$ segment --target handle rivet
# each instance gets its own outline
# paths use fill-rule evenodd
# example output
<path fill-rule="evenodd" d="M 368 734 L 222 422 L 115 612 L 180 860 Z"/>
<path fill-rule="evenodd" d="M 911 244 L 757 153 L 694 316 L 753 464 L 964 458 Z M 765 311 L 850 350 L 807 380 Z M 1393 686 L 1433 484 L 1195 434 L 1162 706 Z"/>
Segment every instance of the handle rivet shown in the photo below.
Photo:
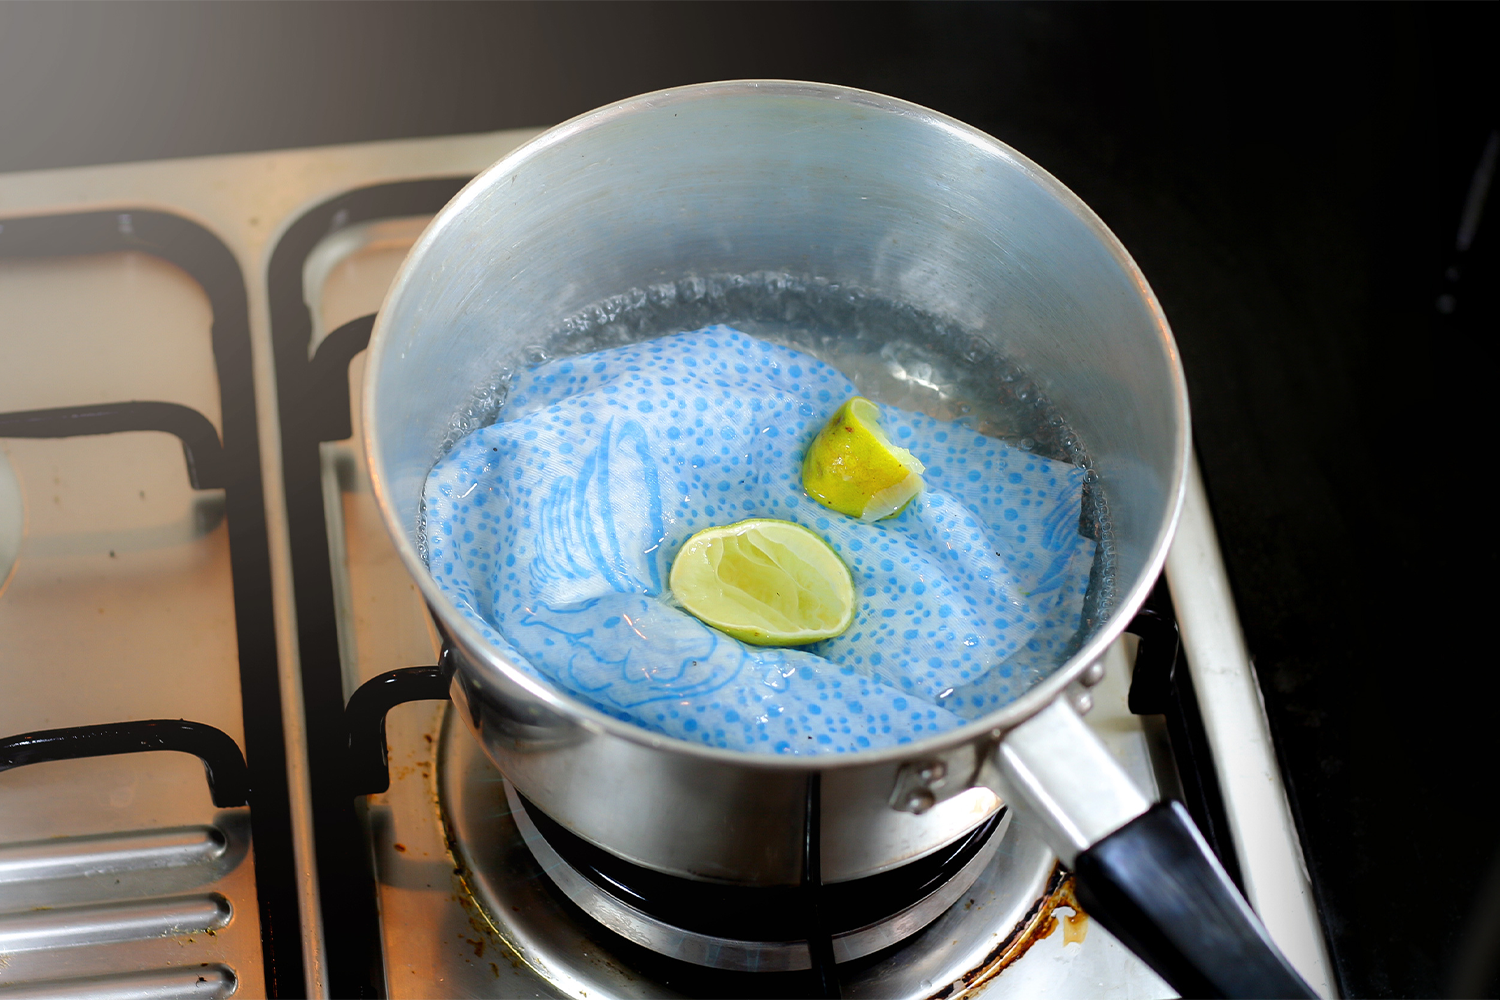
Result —
<path fill-rule="evenodd" d="M 905 811 L 918 815 L 925 813 L 936 803 L 935 795 L 927 789 L 919 789 L 912 792 L 904 802 L 903 807 Z"/>

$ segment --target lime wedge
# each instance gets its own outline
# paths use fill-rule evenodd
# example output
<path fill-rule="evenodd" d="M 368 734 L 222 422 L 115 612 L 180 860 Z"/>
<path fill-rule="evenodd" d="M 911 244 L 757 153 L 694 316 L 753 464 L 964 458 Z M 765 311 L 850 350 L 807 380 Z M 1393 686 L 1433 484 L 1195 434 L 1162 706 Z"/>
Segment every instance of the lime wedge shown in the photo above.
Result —
<path fill-rule="evenodd" d="M 772 519 L 751 519 L 724 526 L 705 529 L 688 538 L 678 553 L 670 571 L 669 586 L 678 603 L 697 618 L 739 640 L 756 645 L 802 645 L 837 636 L 847 630 L 854 618 L 855 600 L 852 573 L 830 546 L 813 531 L 791 522 Z"/>
<path fill-rule="evenodd" d="M 856 396 L 843 403 L 807 449 L 802 470 L 802 483 L 807 493 L 824 506 L 868 523 L 897 513 L 922 490 L 924 465 L 909 451 L 892 443 L 879 425 L 879 410 L 870 400 Z"/>

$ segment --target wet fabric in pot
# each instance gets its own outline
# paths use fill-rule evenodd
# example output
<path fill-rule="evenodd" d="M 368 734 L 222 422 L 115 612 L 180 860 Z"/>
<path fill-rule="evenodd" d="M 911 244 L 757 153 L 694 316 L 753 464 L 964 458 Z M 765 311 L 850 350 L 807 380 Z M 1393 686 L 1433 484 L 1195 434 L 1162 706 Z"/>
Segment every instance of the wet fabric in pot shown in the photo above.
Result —
<path fill-rule="evenodd" d="M 856 388 L 844 375 L 808 355 L 719 326 L 544 364 L 515 378 L 496 423 L 464 437 L 431 471 L 425 490 L 428 565 L 438 585 L 487 638 L 520 666 L 608 714 L 670 736 L 737 750 L 797 754 L 846 752 L 913 741 L 961 725 L 1017 697 L 1059 663 L 1077 631 L 1095 544 L 1078 534 L 1083 469 L 1024 452 L 963 425 L 881 405 L 883 428 L 927 466 L 925 491 L 898 516 L 870 525 L 825 509 L 804 495 L 799 479 L 803 448 Z M 747 646 L 675 608 L 665 586 L 675 552 L 695 531 L 752 517 L 792 520 L 821 534 L 852 568 L 859 602 L 855 623 L 843 636 L 796 649 Z"/>

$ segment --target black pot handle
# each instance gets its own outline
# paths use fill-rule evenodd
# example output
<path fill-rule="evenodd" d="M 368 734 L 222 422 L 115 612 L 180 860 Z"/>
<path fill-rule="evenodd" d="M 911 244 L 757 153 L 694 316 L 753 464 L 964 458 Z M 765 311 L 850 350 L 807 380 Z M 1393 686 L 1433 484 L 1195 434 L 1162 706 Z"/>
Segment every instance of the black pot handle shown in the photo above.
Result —
<path fill-rule="evenodd" d="M 1162 802 L 1077 855 L 1074 866 L 1077 893 L 1083 908 L 1185 997 L 1313 998 L 1317 996 L 1278 950 L 1209 847 L 1184 808 L 1177 802 Z"/>
<path fill-rule="evenodd" d="M 1063 861 L 1075 870 L 1081 905 L 1182 994 L 1189 997 L 1316 997 L 1286 961 L 1184 810 L 1178 803 L 1152 804 L 1063 696 L 1003 736 L 995 760 L 1002 797 L 1037 830 Z"/>

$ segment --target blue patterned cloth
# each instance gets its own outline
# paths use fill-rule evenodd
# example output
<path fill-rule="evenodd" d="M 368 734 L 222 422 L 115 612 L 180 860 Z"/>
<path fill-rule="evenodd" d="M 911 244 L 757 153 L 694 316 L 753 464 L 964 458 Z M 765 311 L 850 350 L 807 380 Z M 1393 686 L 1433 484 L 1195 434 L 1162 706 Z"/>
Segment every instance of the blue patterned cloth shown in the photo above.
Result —
<path fill-rule="evenodd" d="M 464 437 L 431 471 L 425 489 L 428 563 L 440 588 L 512 662 L 607 713 L 669 736 L 737 750 L 799 754 L 854 751 L 912 741 L 965 723 L 1015 698 L 1057 665 L 1078 628 L 1095 542 L 1078 535 L 1083 469 L 1023 452 L 965 426 L 881 405 L 882 427 L 926 465 L 926 490 L 897 517 L 869 524 L 828 510 L 806 496 L 799 481 L 803 449 L 855 388 L 840 372 L 807 355 L 717 326 L 541 365 L 515 379 L 496 423 Z M 779 518 L 802 524 L 823 536 L 851 567 L 860 603 L 853 626 L 842 636 L 800 648 L 753 647 L 730 638 L 675 607 L 665 584 L 678 547 L 696 531 L 753 517 Z"/>

